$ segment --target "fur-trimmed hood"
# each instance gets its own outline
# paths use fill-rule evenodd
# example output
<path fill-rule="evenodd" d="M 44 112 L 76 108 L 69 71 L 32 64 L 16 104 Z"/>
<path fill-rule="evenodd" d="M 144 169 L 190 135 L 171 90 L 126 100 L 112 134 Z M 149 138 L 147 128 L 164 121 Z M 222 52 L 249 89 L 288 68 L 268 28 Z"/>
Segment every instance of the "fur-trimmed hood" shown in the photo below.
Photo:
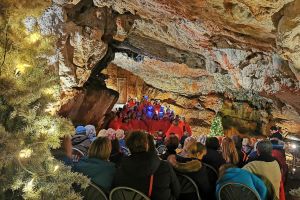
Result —
<path fill-rule="evenodd" d="M 177 171 L 181 172 L 182 173 L 196 172 L 200 170 L 202 168 L 202 164 L 200 160 L 187 158 L 183 160 L 183 162 L 179 159 L 178 161 L 178 158 L 174 167 L 176 170 Z"/>

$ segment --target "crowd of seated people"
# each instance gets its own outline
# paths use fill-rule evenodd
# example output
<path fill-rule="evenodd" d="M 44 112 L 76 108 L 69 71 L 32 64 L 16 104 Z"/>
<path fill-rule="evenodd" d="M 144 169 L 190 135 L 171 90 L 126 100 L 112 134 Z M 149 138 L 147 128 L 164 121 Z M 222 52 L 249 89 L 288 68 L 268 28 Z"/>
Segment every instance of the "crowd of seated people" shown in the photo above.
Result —
<path fill-rule="evenodd" d="M 180 117 L 173 112 L 169 107 L 162 106 L 159 100 L 153 100 L 149 101 L 148 97 L 144 96 L 140 102 L 130 98 L 128 102 L 124 106 L 122 109 L 118 109 L 114 117 L 109 124 L 109 128 L 116 130 L 121 129 L 125 131 L 130 131 L 137 130 L 146 131 L 156 137 L 160 137 L 164 136 L 169 137 L 170 134 L 173 133 L 181 140 L 182 137 L 192 136 L 192 131 L 190 125 L 186 121 L 184 117 Z"/>
<path fill-rule="evenodd" d="M 223 185 L 230 183 L 239 183 L 251 188 L 262 200 L 269 199 L 285 199 L 284 186 L 287 169 L 286 165 L 283 139 L 278 127 L 271 127 L 271 136 L 267 139 L 242 138 L 236 135 L 231 137 L 211 137 L 199 138 L 191 136 L 184 138 L 183 145 L 180 145 L 180 139 L 177 134 L 171 133 L 160 138 L 141 130 L 128 132 L 117 129 L 101 130 L 97 135 L 91 126 L 85 127 L 81 126 L 76 128 L 76 133 L 73 138 L 67 137 L 63 139 L 62 149 L 65 153 L 65 157 L 60 153 L 56 153 L 56 158 L 62 160 L 67 165 L 72 166 L 72 170 L 82 173 L 87 176 L 100 188 L 107 194 L 115 187 L 124 186 L 133 188 L 145 194 L 154 200 L 176 199 L 183 200 L 190 200 L 197 199 L 196 193 L 182 193 L 178 175 L 182 174 L 191 178 L 197 186 L 201 199 L 206 200 L 220 199 L 218 195 Z M 72 145 L 78 147 L 82 144 L 77 144 L 79 136 L 87 149 L 86 155 L 77 160 L 71 159 Z M 167 150 L 158 155 L 156 148 L 161 145 L 165 145 Z M 123 152 L 123 148 L 128 149 L 129 153 Z"/>

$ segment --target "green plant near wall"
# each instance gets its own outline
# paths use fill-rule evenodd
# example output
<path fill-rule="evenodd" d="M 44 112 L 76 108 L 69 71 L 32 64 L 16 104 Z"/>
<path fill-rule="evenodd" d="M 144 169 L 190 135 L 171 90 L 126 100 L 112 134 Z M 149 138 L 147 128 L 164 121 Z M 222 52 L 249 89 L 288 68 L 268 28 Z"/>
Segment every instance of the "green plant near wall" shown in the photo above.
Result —
<path fill-rule="evenodd" d="M 46 57 L 54 54 L 55 50 L 56 38 L 53 36 L 42 36 L 37 26 L 29 33 L 24 26 L 23 21 L 27 16 L 38 17 L 45 9 L 49 5 L 50 1 L 30 0 L 0 0 L 0 37 L 0 199 L 75 199 L 81 199 L 80 195 L 73 190 L 72 184 L 76 183 L 84 187 L 88 186 L 88 180 L 85 176 L 71 172 L 69 167 L 54 159 L 50 152 L 50 148 L 58 148 L 60 145 L 60 137 L 74 133 L 73 125 L 66 119 L 61 118 L 48 112 L 48 109 L 59 100 L 60 88 L 59 76 L 55 65 L 48 64 Z"/>
<path fill-rule="evenodd" d="M 210 132 L 209 136 L 213 137 L 216 136 L 223 136 L 224 134 L 222 122 L 222 118 L 218 113 L 213 120 L 211 125 Z"/>

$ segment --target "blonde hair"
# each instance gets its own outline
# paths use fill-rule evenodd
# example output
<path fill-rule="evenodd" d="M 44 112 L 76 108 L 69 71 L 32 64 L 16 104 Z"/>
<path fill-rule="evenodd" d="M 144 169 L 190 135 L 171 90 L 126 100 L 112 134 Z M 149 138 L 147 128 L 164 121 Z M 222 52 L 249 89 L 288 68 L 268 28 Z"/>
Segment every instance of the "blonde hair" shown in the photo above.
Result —
<path fill-rule="evenodd" d="M 111 145 L 111 141 L 106 137 L 98 137 L 91 145 L 88 152 L 88 157 L 91 158 L 97 158 L 103 160 L 108 160 L 110 156 L 112 147 Z"/>
<path fill-rule="evenodd" d="M 239 157 L 234 143 L 232 139 L 227 137 L 224 137 L 221 144 L 222 154 L 223 158 L 225 159 L 226 163 L 238 164 L 239 160 Z"/>
<path fill-rule="evenodd" d="M 185 139 L 183 149 L 183 154 L 184 154 L 190 157 L 190 156 L 194 156 L 197 152 L 197 143 L 196 139 L 192 138 L 193 137 L 189 137 Z"/>

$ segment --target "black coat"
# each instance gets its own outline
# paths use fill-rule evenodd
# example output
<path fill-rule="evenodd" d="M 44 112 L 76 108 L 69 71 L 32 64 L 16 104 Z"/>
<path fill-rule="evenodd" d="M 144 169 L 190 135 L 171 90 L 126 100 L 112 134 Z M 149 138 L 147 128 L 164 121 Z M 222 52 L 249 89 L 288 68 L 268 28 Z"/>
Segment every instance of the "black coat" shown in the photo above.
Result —
<path fill-rule="evenodd" d="M 121 164 L 120 168 L 116 172 L 113 185 L 116 187 L 119 186 L 125 186 L 133 188 L 138 190 L 142 192 L 148 196 L 151 175 L 154 174 L 153 183 L 153 187 L 151 199 L 154 200 L 171 200 L 175 199 L 179 196 L 180 192 L 180 185 L 177 178 L 175 173 L 169 163 L 160 160 L 157 155 L 152 153 L 142 152 L 140 153 L 135 153 L 128 157 L 124 157 Z"/>
<path fill-rule="evenodd" d="M 215 187 L 210 181 L 208 172 L 206 166 L 203 165 L 200 160 L 195 159 L 182 157 L 178 155 L 176 157 L 177 164 L 175 167 L 175 169 L 178 173 L 187 175 L 188 176 L 192 179 L 193 179 L 197 186 L 202 200 L 211 200 L 215 199 L 214 195 L 214 191 Z M 189 200 L 187 199 L 192 200 L 196 198 L 193 196 L 185 196 L 181 195 L 179 199 Z"/>
<path fill-rule="evenodd" d="M 220 166 L 223 164 L 227 163 L 226 162 L 222 156 L 222 154 L 217 151 L 216 150 L 207 148 L 207 153 L 203 158 L 202 160 L 203 162 L 212 166 L 217 170 L 215 171 L 218 171 Z"/>

